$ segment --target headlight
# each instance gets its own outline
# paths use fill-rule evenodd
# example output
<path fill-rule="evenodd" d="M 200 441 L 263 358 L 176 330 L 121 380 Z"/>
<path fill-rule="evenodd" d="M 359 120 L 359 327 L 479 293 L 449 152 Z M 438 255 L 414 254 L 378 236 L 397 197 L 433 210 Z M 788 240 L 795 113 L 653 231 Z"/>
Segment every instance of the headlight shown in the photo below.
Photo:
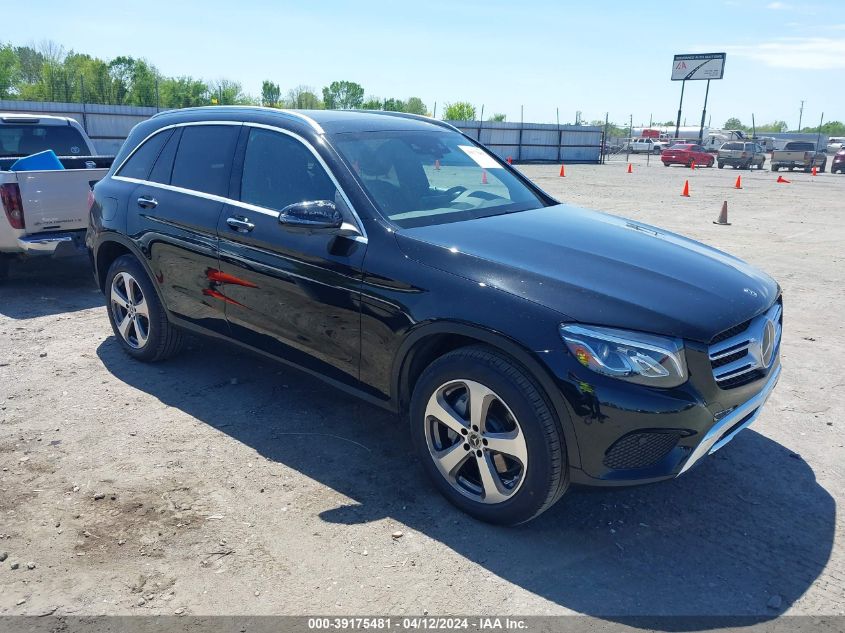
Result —
<path fill-rule="evenodd" d="M 678 339 L 602 327 L 589 327 L 578 325 L 560 325 L 560 333 L 569 350 L 580 363 L 598 373 L 634 383 L 658 387 L 675 387 L 687 381 L 687 370 L 682 341 Z"/>

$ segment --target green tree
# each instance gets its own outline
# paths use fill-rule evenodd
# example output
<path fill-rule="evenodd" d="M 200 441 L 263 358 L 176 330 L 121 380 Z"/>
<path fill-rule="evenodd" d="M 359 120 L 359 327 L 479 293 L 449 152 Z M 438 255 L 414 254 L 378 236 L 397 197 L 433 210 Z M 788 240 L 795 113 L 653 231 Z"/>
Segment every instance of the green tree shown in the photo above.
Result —
<path fill-rule="evenodd" d="M 384 102 L 380 98 L 371 96 L 366 99 L 362 104 L 360 109 L 369 110 L 380 110 L 384 109 Z"/>
<path fill-rule="evenodd" d="M 464 121 L 474 120 L 476 115 L 476 109 L 468 102 L 457 102 L 449 104 L 450 103 L 445 104 L 445 110 L 443 120 Z"/>
<path fill-rule="evenodd" d="M 487 121 L 498 122 L 502 122 L 506 121 L 506 115 L 502 113 L 495 113 L 487 119 L 489 120 Z"/>
<path fill-rule="evenodd" d="M 20 71 L 18 59 L 13 48 L 9 45 L 2 45 L 0 48 L 0 97 L 5 99 L 11 97 L 16 91 L 16 87 L 19 81 L 19 77 Z"/>
<path fill-rule="evenodd" d="M 200 106 L 209 104 L 209 89 L 205 82 L 188 76 L 170 78 L 161 78 L 159 87 L 160 97 L 160 107 L 165 108 L 179 108 Z"/>
<path fill-rule="evenodd" d="M 269 80 L 264 80 L 262 84 L 261 105 L 268 107 L 279 107 L 280 104 L 281 90 L 278 84 L 276 84 Z"/>
<path fill-rule="evenodd" d="M 20 73 L 19 78 L 22 83 L 30 84 L 34 84 L 39 82 L 42 76 L 42 67 L 45 60 L 43 54 L 34 48 L 28 46 L 14 47 L 14 52 L 17 58 Z"/>
<path fill-rule="evenodd" d="M 788 131 L 788 124 L 784 121 L 774 121 L 774 122 L 766 124 L 761 125 L 756 127 L 756 133 L 766 132 L 775 133 L 780 133 Z"/>
<path fill-rule="evenodd" d="M 219 105 L 254 105 L 256 100 L 243 93 L 241 84 L 236 81 L 223 78 L 210 82 L 209 89 L 212 104 Z"/>
<path fill-rule="evenodd" d="M 413 114 L 423 115 L 427 115 L 428 111 L 426 106 L 422 100 L 418 97 L 410 97 L 405 104 L 405 110 L 403 111 Z"/>
<path fill-rule="evenodd" d="M 405 112 L 405 104 L 402 100 L 393 98 L 389 98 L 384 100 L 383 109 L 386 111 Z"/>
<path fill-rule="evenodd" d="M 724 122 L 723 129 L 730 130 L 745 130 L 749 129 L 736 117 L 731 117 Z"/>
<path fill-rule="evenodd" d="M 286 107 L 297 109 L 324 109 L 325 107 L 323 103 L 316 94 L 315 89 L 309 86 L 300 85 L 288 91 L 286 102 Z"/>
<path fill-rule="evenodd" d="M 328 86 L 323 88 L 323 101 L 327 109 L 356 109 L 362 107 L 364 100 L 364 88 L 360 85 L 354 82 L 346 81 L 334 81 Z"/>

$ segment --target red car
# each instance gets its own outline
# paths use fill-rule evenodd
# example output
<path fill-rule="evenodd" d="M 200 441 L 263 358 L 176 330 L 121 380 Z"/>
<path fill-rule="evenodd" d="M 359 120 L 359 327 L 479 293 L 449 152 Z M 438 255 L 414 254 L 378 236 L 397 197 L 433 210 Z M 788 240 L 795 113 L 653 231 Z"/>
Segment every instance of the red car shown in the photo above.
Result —
<path fill-rule="evenodd" d="M 664 165 L 668 167 L 673 164 L 678 164 L 690 167 L 694 162 L 696 166 L 712 167 L 714 163 L 715 159 L 711 154 L 707 153 L 702 146 L 693 144 L 676 144 L 663 151 L 661 155 L 661 159 Z"/>

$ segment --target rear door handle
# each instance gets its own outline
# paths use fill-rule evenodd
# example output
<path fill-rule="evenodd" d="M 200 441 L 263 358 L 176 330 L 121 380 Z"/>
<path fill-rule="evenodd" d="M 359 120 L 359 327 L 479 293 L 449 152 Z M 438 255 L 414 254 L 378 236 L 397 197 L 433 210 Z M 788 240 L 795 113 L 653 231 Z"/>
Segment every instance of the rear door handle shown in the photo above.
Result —
<path fill-rule="evenodd" d="M 153 208 L 157 207 L 158 203 L 156 199 L 152 197 L 148 196 L 142 196 L 137 199 L 137 203 L 139 207 L 144 208 Z"/>
<path fill-rule="evenodd" d="M 255 227 L 254 223 L 249 222 L 248 218 L 240 216 L 236 216 L 227 218 L 227 224 L 233 229 L 239 232 L 244 233 L 252 231 Z"/>

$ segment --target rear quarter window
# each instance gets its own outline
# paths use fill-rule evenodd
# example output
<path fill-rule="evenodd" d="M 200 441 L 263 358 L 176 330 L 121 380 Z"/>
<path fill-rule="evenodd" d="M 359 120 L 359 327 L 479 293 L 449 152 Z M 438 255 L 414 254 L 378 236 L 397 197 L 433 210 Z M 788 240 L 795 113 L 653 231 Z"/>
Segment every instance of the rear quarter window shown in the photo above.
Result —
<path fill-rule="evenodd" d="M 196 125 L 184 127 L 173 165 L 171 181 L 172 185 L 196 191 L 222 196 L 228 194 L 229 182 L 235 145 L 240 129 L 238 125 Z"/>
<path fill-rule="evenodd" d="M 167 130 L 156 134 L 141 144 L 137 149 L 122 166 L 117 175 L 142 180 L 147 180 L 154 164 L 162 149 L 165 144 L 172 135 L 172 130 Z"/>

